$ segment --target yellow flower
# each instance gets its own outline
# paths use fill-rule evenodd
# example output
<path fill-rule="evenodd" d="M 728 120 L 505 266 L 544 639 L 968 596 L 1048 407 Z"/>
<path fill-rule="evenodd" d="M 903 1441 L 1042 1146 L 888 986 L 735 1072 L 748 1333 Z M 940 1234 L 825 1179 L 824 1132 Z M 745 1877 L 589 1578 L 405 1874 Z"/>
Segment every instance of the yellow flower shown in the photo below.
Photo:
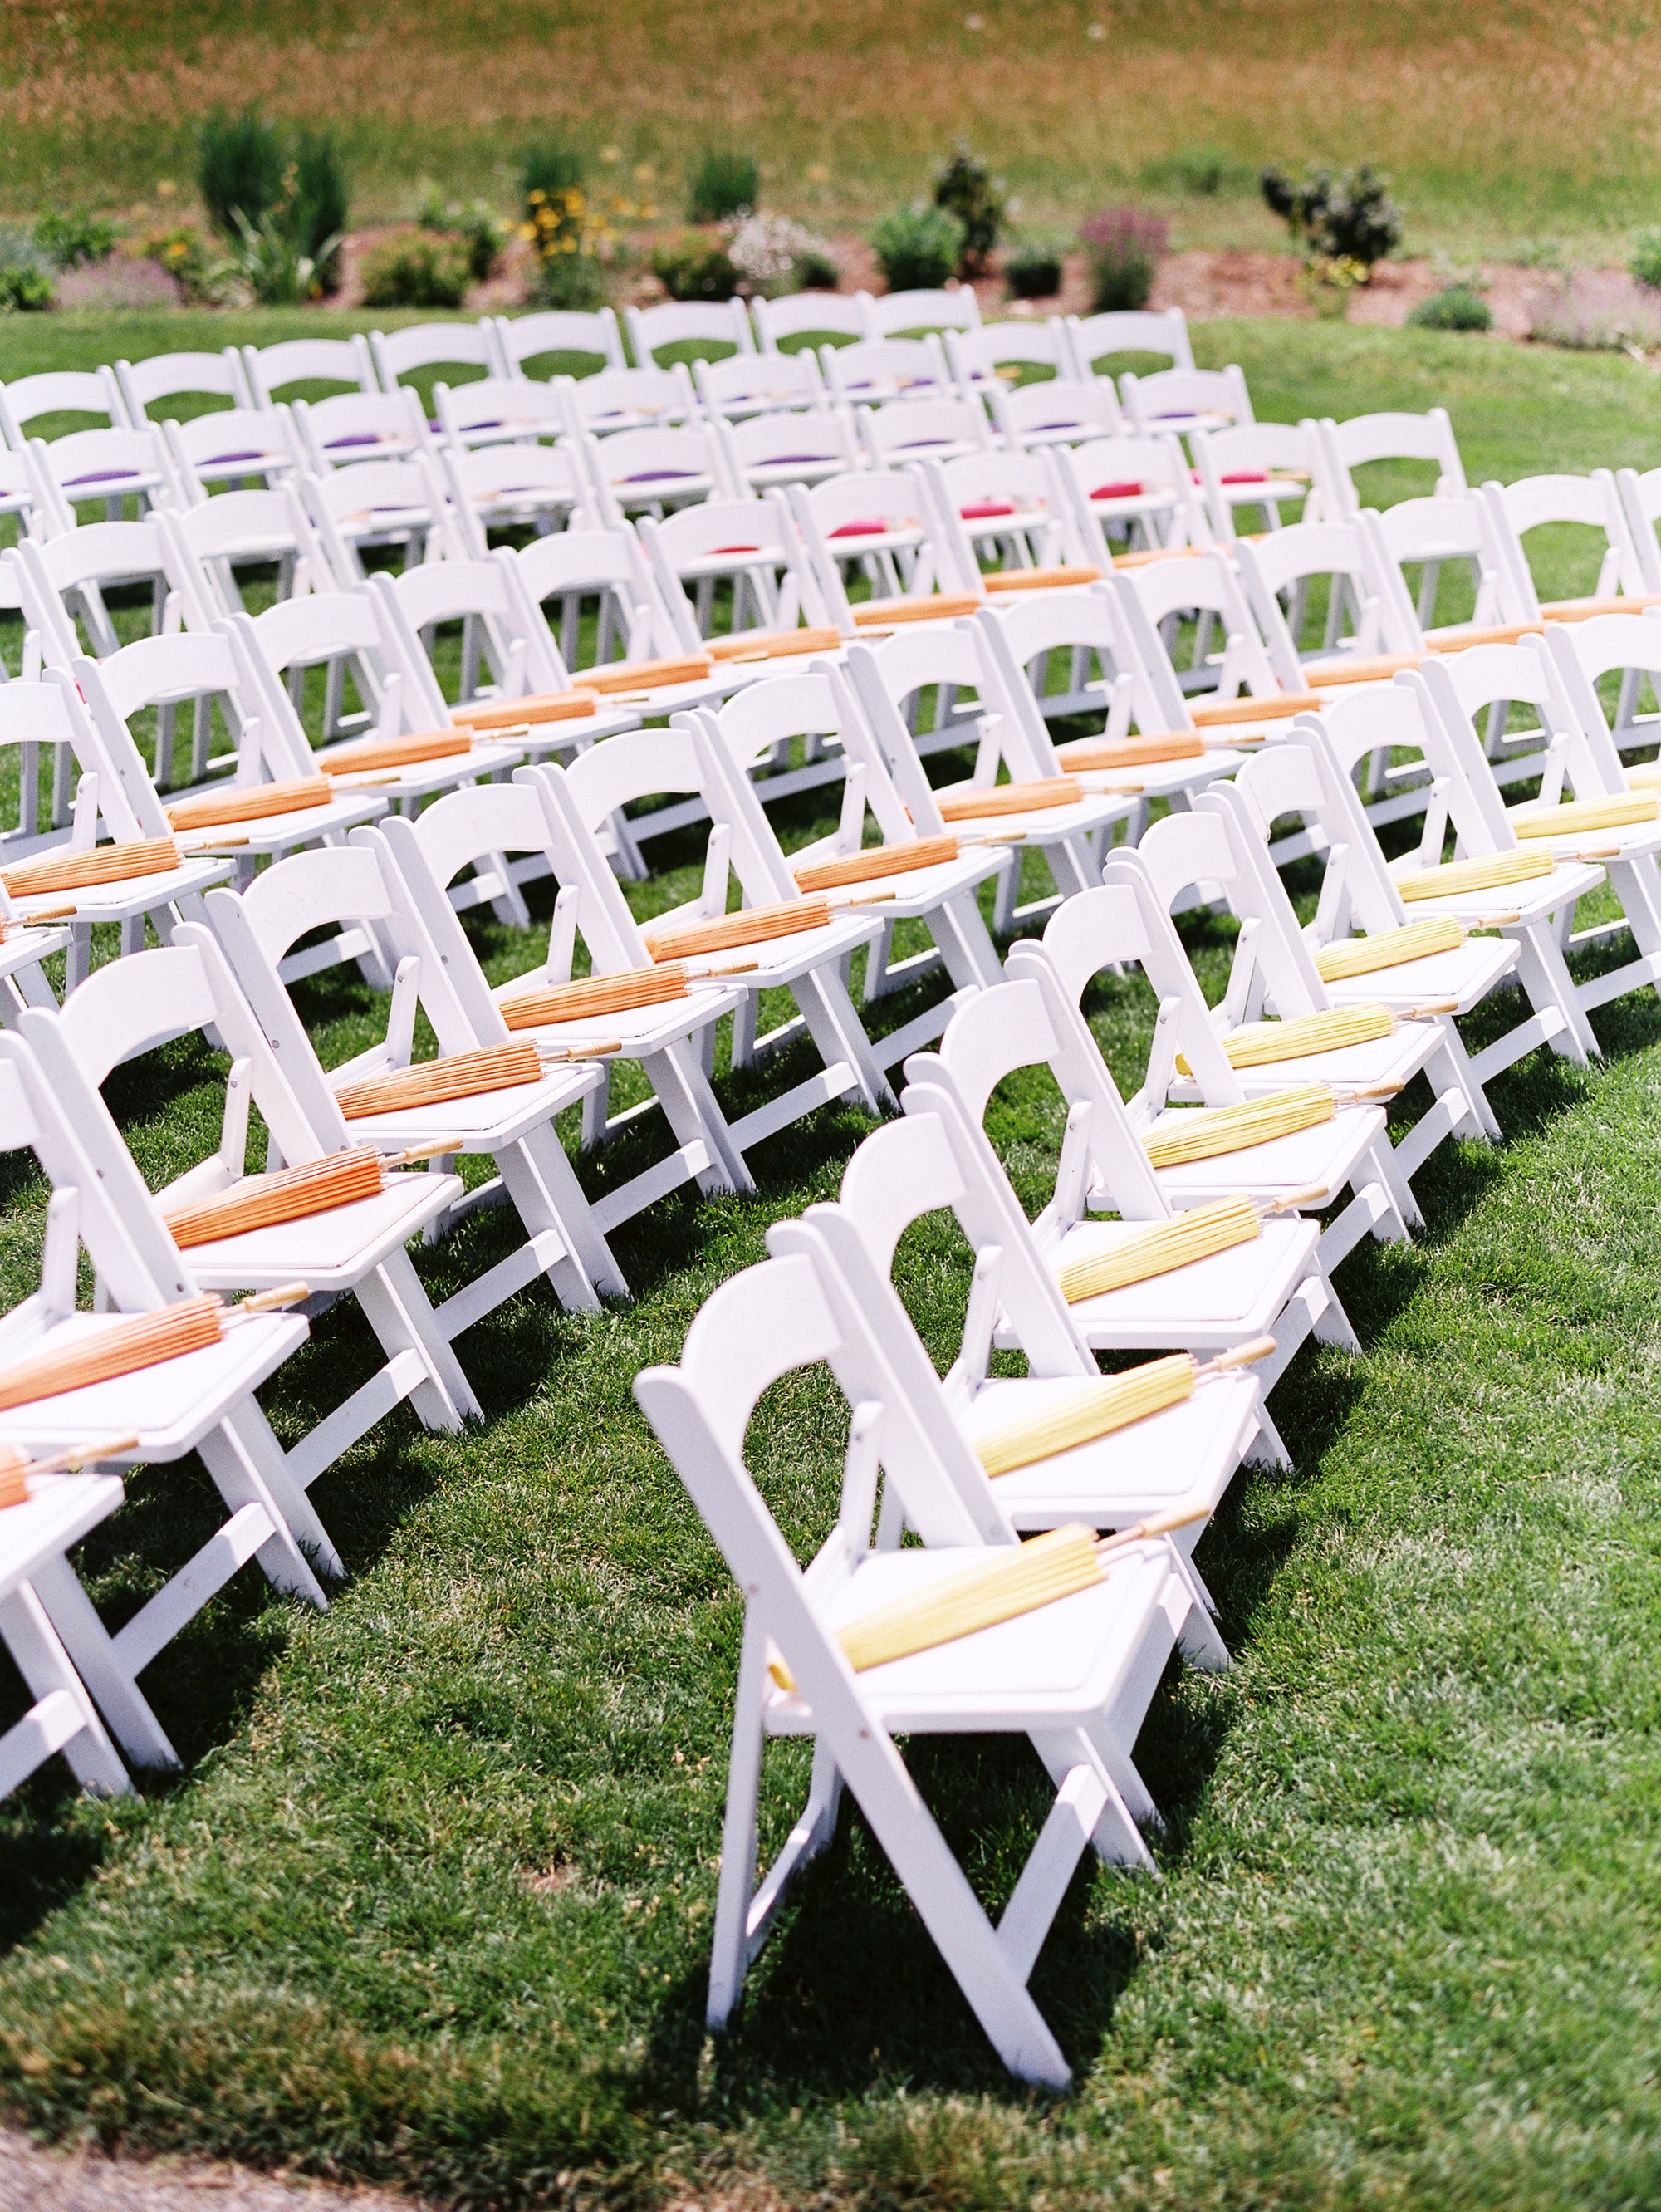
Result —
<path fill-rule="evenodd" d="M 527 196 L 528 204 L 533 207 L 540 205 L 545 199 L 545 195 L 540 188 L 530 191 Z"/>

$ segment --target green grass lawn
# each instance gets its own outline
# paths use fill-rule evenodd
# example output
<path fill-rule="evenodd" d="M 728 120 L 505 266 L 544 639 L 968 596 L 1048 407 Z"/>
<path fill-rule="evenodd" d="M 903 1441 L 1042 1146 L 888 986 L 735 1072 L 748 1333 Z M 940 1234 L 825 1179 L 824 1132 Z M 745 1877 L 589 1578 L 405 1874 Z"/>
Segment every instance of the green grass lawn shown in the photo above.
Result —
<path fill-rule="evenodd" d="M 483 1432 L 439 1439 L 395 1417 L 329 1473 L 313 1494 L 351 1571 L 326 1617 L 306 1613 L 239 1577 L 146 1678 L 188 1767 L 130 1802 L 97 1806 L 45 1775 L 0 1808 L 0 2106 L 40 2130 L 394 2180 L 453 2203 L 977 2207 L 1622 2208 L 1661 2198 L 1658 1699 L 1661 1245 L 1661 1009 L 1652 994 L 1596 1018 L 1606 1057 L 1589 1072 L 1536 1056 L 1493 1086 L 1505 1146 L 1444 1148 L 1417 1179 L 1429 1229 L 1410 1246 L 1362 1249 L 1338 1273 L 1363 1354 L 1304 1353 L 1274 1401 L 1294 1472 L 1240 1477 L 1198 1551 L 1235 1664 L 1221 1678 L 1170 1670 L 1137 1751 L 1167 1821 L 1158 1882 L 1082 1868 L 1035 1972 L 1034 1989 L 1078 2075 L 1070 2098 L 1031 2095 L 1002 2074 L 853 1809 L 756 1964 L 734 2033 L 712 2044 L 700 2021 L 740 1613 L 725 1571 L 629 1397 L 639 1365 L 675 1358 L 702 1298 L 763 1251 L 767 1224 L 831 1194 L 866 1121 L 834 1108 L 761 1148 L 755 1200 L 662 1204 L 615 1240 L 634 1300 L 589 1319 L 530 1291 L 459 1341 L 489 1419 Z M 1652 375 L 1634 366 L 1409 334 L 1235 324 L 1198 334 L 1246 368 L 1264 416 L 1448 403 L 1474 477 L 1661 459 Z M 1047 1808 L 1047 1781 L 1023 1747 L 964 1741 L 918 1749 L 918 1780 L 984 1896 L 999 1903 Z M 846 1417 L 820 1370 L 770 1391 L 751 1433 L 752 1465 L 797 1549 L 817 1543 L 834 1514 Z M 134 1478 L 129 1508 L 83 1547 L 82 1570 L 112 1621 L 126 1616 L 207 1522 L 211 1500 L 191 1469 Z M 118 1074 L 110 1097 L 153 1182 L 215 1143 L 221 1065 L 184 1045 Z M 368 1331 L 342 1307 L 264 1395 L 285 1439 L 369 1370 Z M 949 1358 L 968 1285 L 967 1249 L 937 1216 L 901 1243 L 900 1286 L 937 1357 Z M 1052 1172 L 1063 1115 L 1037 1079 L 1006 1085 L 991 1126 L 1029 1203 Z M 10 1160 L 0 1235 L 6 1301 L 32 1287 L 45 1214 L 40 1178 Z M 1152 1027 L 1143 987 L 1103 978 L 1088 1012 L 1126 1087 Z M 333 976 L 309 998 L 325 1059 L 359 1048 L 380 1009 L 355 977 Z M 479 1215 L 418 1265 L 440 1295 L 506 1248 L 507 1222 Z M 806 1781 L 801 1747 L 773 1747 L 763 1786 L 764 1844 L 783 1839 Z M 469 922 L 493 976 L 530 964 L 535 944 L 484 919 Z M 1191 918 L 1187 939 L 1214 994 L 1227 973 L 1228 927 Z M 692 882 L 691 840 L 637 896 L 655 908 Z M 1574 587 L 1580 550 L 1566 543 L 1553 586 Z M 0 366 L 36 336 L 0 325 Z M 805 801 L 782 824 L 795 842 L 814 826 Z"/>

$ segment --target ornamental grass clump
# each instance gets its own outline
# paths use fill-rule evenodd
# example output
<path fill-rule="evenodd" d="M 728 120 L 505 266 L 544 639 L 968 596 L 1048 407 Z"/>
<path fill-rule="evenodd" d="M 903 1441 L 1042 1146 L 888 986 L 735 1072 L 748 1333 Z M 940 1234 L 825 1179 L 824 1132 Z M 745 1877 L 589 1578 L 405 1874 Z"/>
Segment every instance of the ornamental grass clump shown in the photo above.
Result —
<path fill-rule="evenodd" d="M 1092 312 L 1100 313 L 1139 310 L 1148 306 L 1159 265 L 1168 243 L 1168 224 L 1129 207 L 1106 210 L 1081 226 L 1078 238 L 1086 255 L 1090 280 Z"/>
<path fill-rule="evenodd" d="M 889 290 L 938 289 L 956 270 L 963 250 L 963 227 L 955 216 L 937 205 L 918 203 L 892 210 L 878 221 L 870 232 L 870 241 Z"/>

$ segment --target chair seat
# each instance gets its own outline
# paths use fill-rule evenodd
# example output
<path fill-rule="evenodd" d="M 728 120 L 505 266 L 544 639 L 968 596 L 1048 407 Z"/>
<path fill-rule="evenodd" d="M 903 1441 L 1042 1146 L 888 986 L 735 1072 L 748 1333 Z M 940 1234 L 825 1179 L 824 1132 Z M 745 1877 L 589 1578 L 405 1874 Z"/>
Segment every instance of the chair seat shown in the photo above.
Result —
<path fill-rule="evenodd" d="M 1100 793 L 1069 805 L 1008 814 L 989 815 L 962 823 L 947 823 L 947 832 L 961 831 L 1016 836 L 1028 846 L 1041 846 L 1100 830 L 1128 817 L 1135 810 L 1136 798 Z M 971 795 L 987 787 L 966 781 L 936 790 L 936 800 Z"/>
<path fill-rule="evenodd" d="M 1342 1089 L 1391 1082 L 1404 1085 L 1421 1071 L 1439 1048 L 1441 1033 L 1433 1024 L 1404 1024 L 1385 1037 L 1235 1071 L 1241 1087 L 1249 1097 L 1261 1097 L 1303 1084 L 1321 1081 Z M 1199 1094 L 1192 1084 L 1178 1081 L 1170 1095 L 1173 1101 L 1197 1100 Z"/>
<path fill-rule="evenodd" d="M 516 739 L 511 743 L 475 744 L 464 754 L 455 754 L 394 768 L 370 769 L 330 776 L 331 784 L 344 793 L 372 793 L 392 804 L 403 799 L 423 798 L 450 790 L 459 781 L 482 780 L 523 763 L 525 748 Z M 341 748 L 326 746 L 318 752 L 319 763 L 326 761 Z"/>
<path fill-rule="evenodd" d="M 742 989 L 728 988 L 694 990 L 687 999 L 554 1023 L 513 1033 L 516 1037 L 530 1037 L 541 1044 L 573 1044 L 603 1039 L 621 1039 L 625 1058 L 641 1058 L 695 1036 L 714 1020 L 736 1009 L 747 995 Z M 509 1006 L 515 995 L 523 995 L 532 978 L 518 977 L 492 993 L 499 1006 Z"/>
<path fill-rule="evenodd" d="M 1116 787 L 1122 793 L 1128 784 L 1139 784 L 1143 799 L 1166 798 L 1180 792 L 1200 788 L 1235 774 L 1247 756 L 1227 747 L 1209 748 L 1203 757 L 1165 763 L 1139 763 L 1112 769 L 1076 769 L 1062 759 L 1063 772 L 1076 779 L 1088 792 L 1095 793 Z"/>
<path fill-rule="evenodd" d="M 926 915 L 948 898 L 973 889 L 1007 866 L 1018 849 L 1013 846 L 988 846 L 967 848 L 951 860 L 924 869 L 894 872 L 854 886 L 865 894 L 894 893 L 882 908 L 884 919 L 911 919 Z M 792 861 L 802 865 L 804 856 L 793 854 Z"/>
<path fill-rule="evenodd" d="M 1254 1194 L 1290 1191 L 1314 1185 L 1325 1185 L 1333 1202 L 1373 1146 L 1385 1138 L 1385 1116 L 1377 1107 L 1339 1109 L 1331 1121 L 1214 1158 L 1157 1170 L 1158 1182 L 1169 1203 L 1181 1211 L 1246 1190 Z M 1162 1112 L 1150 1127 L 1156 1130 L 1176 1126 L 1189 1109 Z"/>
<path fill-rule="evenodd" d="M 1218 1349 L 1268 1332 L 1312 1265 L 1320 1231 L 1312 1220 L 1271 1218 L 1263 1223 L 1258 1238 L 1169 1272 L 1070 1305 L 1071 1316 L 1094 1349 Z M 1128 1243 L 1148 1231 L 1147 1222 L 1084 1222 L 1068 1229 L 1051 1261 L 1058 1270 Z"/>
<path fill-rule="evenodd" d="M 1128 1527 L 1147 1516 L 1185 1508 L 1213 1510 L 1226 1491 L 1257 1428 L 1258 1385 L 1249 1375 L 1233 1375 L 1204 1384 L 1189 1400 L 1104 1437 L 996 1478 L 993 1492 L 1016 1527 L 1031 1531 L 1077 1521 L 1102 1530 Z M 1034 1414 L 1077 1392 L 1076 1378 L 1023 1378 L 986 1382 L 961 1419 L 972 1443 L 1009 1421 Z M 1197 1543 L 1204 1525 L 1197 1521 L 1176 1536 L 1185 1551 Z"/>
<path fill-rule="evenodd" d="M 230 1328 L 221 1341 L 140 1370 L 0 1411 L 0 1441 L 44 1452 L 118 1435 L 137 1433 L 138 1445 L 131 1453 L 109 1455 L 122 1463 L 176 1459 L 189 1451 L 246 1396 L 266 1380 L 307 1337 L 307 1323 L 289 1315 L 254 1316 Z M 27 1346 L 10 1346 L 0 1365 L 84 1341 L 119 1324 L 122 1316 L 77 1313 L 63 1320 Z"/>
<path fill-rule="evenodd" d="M 381 1194 L 323 1212 L 191 1247 L 186 1257 L 191 1274 L 203 1289 L 266 1289 L 303 1278 L 318 1292 L 349 1289 L 463 1195 L 461 1178 L 449 1174 L 395 1174 Z"/>
<path fill-rule="evenodd" d="M 576 1104 L 604 1083 L 604 1068 L 600 1062 L 554 1067 L 540 1081 L 437 1103 L 411 1107 L 351 1120 L 348 1126 L 354 1140 L 378 1147 L 410 1149 L 437 1138 L 452 1135 L 462 1140 L 457 1149 L 469 1153 L 488 1153 L 516 1142 L 557 1113 Z M 356 1073 L 343 1079 L 353 1082 L 367 1079 Z"/>
<path fill-rule="evenodd" d="M 1606 830 L 1587 830 L 1543 838 L 1528 838 L 1522 841 L 1525 848 L 1549 851 L 1555 860 L 1573 861 L 1580 853 L 1596 851 L 1601 854 L 1616 848 L 1621 860 L 1631 860 L 1661 853 L 1661 821 L 1621 825 Z M 1531 809 L 1508 810 L 1513 821 Z"/>
<path fill-rule="evenodd" d="M 0 1512 L 0 1601 L 9 1597 L 39 1568 L 58 1558 L 120 1505 L 125 1494 L 118 1477 L 84 1474 L 46 1475 L 33 1479 L 27 1500 Z"/>
<path fill-rule="evenodd" d="M 1112 1556 L 1102 1583 L 987 1629 L 861 1673 L 864 1699 L 888 1731 L 998 1733 L 1079 1722 L 1104 1713 L 1154 1665 L 1162 1668 L 1191 1607 L 1190 1590 L 1162 1540 L 1132 1544 Z M 822 1610 L 830 1625 L 839 1628 L 895 1599 L 991 1561 L 987 1548 L 938 1547 L 870 1554 Z M 770 1735 L 802 1735 L 814 1732 L 812 1708 L 799 1693 L 775 1692 L 764 1704 L 765 1723 Z"/>
<path fill-rule="evenodd" d="M 207 828 L 173 832 L 176 843 L 186 853 L 196 854 L 206 848 L 225 848 L 236 840 L 235 853 L 247 858 L 274 856 L 298 845 L 316 842 L 326 832 L 342 831 L 376 818 L 385 808 L 385 797 L 379 791 L 334 800 L 328 805 Z"/>
<path fill-rule="evenodd" d="M 233 871 L 230 860 L 203 860 L 177 868 L 136 878 L 122 883 L 108 883 L 21 897 L 13 902 L 17 912 L 26 920 L 32 912 L 73 903 L 76 910 L 74 919 L 80 924 L 121 921 L 149 912 L 166 902 L 197 893 L 227 880 Z"/>
<path fill-rule="evenodd" d="M 1568 862 L 1557 865 L 1550 875 L 1476 891 L 1415 899 L 1407 902 L 1409 921 L 1428 920 L 1448 914 L 1473 918 L 1518 915 L 1523 927 L 1544 921 L 1567 905 L 1597 889 L 1605 881 L 1602 866 Z M 1575 840 L 1579 846 L 1609 842 L 1601 833 Z M 1417 873 L 1416 862 L 1403 868 L 1392 868 L 1392 875 Z"/>
<path fill-rule="evenodd" d="M 1398 963 L 1389 968 L 1325 984 L 1326 995 L 1334 1005 L 1352 1006 L 1375 1002 L 1402 1009 L 1447 1000 L 1456 1000 L 1458 1013 L 1469 1012 L 1491 992 L 1497 982 L 1516 967 L 1522 950 L 1517 943 L 1490 938 L 1472 938 L 1450 951 Z"/>

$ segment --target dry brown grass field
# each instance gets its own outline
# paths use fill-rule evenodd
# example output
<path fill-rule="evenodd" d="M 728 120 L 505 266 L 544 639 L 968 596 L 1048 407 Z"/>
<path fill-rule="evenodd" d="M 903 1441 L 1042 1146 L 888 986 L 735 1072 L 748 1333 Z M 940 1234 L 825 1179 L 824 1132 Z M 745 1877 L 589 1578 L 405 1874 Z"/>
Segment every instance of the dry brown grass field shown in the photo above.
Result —
<path fill-rule="evenodd" d="M 961 137 L 992 156 L 1035 216 L 1074 214 L 1133 187 L 1179 215 L 1179 243 L 1246 242 L 1271 228 L 1254 203 L 1255 168 L 1266 159 L 1374 160 L 1394 173 L 1408 210 L 1411 246 L 1491 246 L 1621 233 L 1661 213 L 1661 18 L 1624 0 L 1556 7 L 1532 0 L 1453 9 L 1430 0 L 1321 8 L 1294 0 L 779 0 L 773 6 L 681 5 L 671 0 L 8 0 L 0 54 L 0 203 L 22 210 L 67 193 L 116 205 L 190 173 L 191 133 L 205 108 L 249 100 L 341 131 L 358 164 L 361 216 L 401 213 L 422 173 L 481 189 L 506 185 L 514 152 L 533 126 L 563 126 L 624 172 L 646 163 L 668 204 L 687 159 L 712 140 L 749 147 L 764 161 L 771 203 L 823 220 L 863 216 L 924 184 L 931 163 Z M 1220 191 L 1184 192 L 1184 155 L 1212 148 L 1230 164 Z"/>

